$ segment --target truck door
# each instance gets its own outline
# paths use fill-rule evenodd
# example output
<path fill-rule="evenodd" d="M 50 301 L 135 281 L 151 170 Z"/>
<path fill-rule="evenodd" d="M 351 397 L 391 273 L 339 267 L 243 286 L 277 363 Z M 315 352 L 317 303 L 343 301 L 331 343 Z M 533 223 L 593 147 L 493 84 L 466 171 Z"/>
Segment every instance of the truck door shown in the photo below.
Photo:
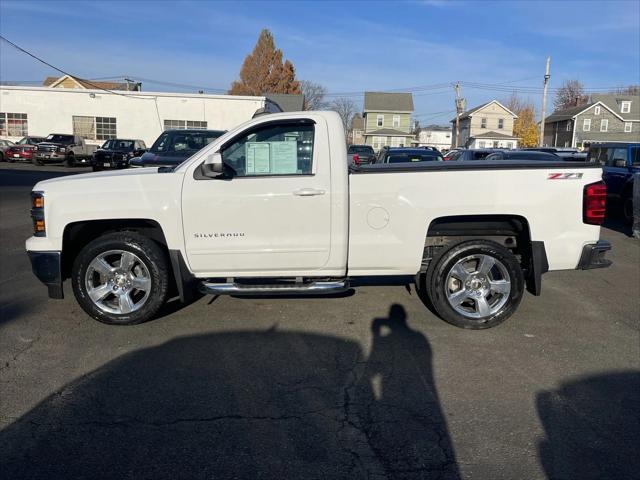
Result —
<path fill-rule="evenodd" d="M 323 127 L 310 120 L 273 121 L 260 124 L 242 132 L 219 148 L 227 172 L 223 177 L 214 179 L 198 176 L 199 168 L 194 171 L 194 175 L 185 178 L 182 203 L 185 244 L 189 266 L 198 274 L 212 276 L 288 276 L 309 275 L 315 270 L 321 270 L 329 258 L 331 242 L 331 178 L 327 135 L 318 135 L 318 129 Z"/>
<path fill-rule="evenodd" d="M 607 152 L 606 165 L 603 171 L 603 179 L 607 185 L 607 194 L 617 198 L 621 196 L 623 187 L 629 175 L 629 170 L 627 164 L 627 158 L 628 150 L 626 145 L 622 145 L 619 147 L 608 147 Z"/>

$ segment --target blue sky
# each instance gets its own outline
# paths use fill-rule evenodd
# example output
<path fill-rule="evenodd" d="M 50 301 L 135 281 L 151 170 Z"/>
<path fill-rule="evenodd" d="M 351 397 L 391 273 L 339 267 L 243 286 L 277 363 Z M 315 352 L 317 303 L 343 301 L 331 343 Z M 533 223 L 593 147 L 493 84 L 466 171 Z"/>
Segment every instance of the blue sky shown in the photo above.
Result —
<path fill-rule="evenodd" d="M 459 1 L 431 0 L 400 2 L 371 1 L 365 2 L 266 1 L 252 2 L 160 1 L 29 2 L 24 0 L 0 0 L 0 32 L 4 36 L 64 70 L 85 78 L 129 76 L 183 84 L 226 89 L 237 75 L 244 56 L 251 50 L 262 27 L 272 30 L 277 45 L 294 64 L 298 78 L 318 82 L 334 93 L 348 93 L 360 107 L 363 96 L 353 92 L 392 90 L 461 81 L 488 84 L 504 84 L 514 88 L 541 85 L 546 55 L 552 57 L 550 87 L 559 87 L 564 79 L 577 78 L 589 89 L 640 83 L 640 0 L 616 1 Z M 56 72 L 0 42 L 0 81 L 40 80 Z M 453 88 L 445 86 L 437 89 L 414 90 L 415 113 L 422 123 L 447 123 L 453 109 Z M 463 86 L 462 94 L 471 106 L 496 98 L 500 100 L 509 95 L 505 92 Z M 194 89 L 157 85 L 144 81 L 143 90 L 178 91 Z M 538 106 L 540 94 L 522 93 Z"/>

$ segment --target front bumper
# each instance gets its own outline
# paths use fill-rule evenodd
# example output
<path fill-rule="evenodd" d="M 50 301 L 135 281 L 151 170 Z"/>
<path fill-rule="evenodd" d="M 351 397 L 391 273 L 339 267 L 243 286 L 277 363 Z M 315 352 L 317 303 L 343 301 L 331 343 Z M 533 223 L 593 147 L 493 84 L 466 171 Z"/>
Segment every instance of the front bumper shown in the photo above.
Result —
<path fill-rule="evenodd" d="M 65 160 L 67 156 L 63 153 L 53 152 L 33 152 L 33 156 L 37 161 L 46 162 L 61 162 Z"/>
<path fill-rule="evenodd" d="M 36 277 L 48 287 L 49 298 L 60 299 L 64 298 L 62 285 L 61 262 L 61 254 L 57 251 L 27 251 L 32 266 L 32 270 Z"/>
<path fill-rule="evenodd" d="M 588 244 L 584 246 L 580 260 L 578 264 L 577 269 L 585 270 L 599 268 L 605 268 L 611 266 L 612 262 L 611 260 L 604 258 L 607 251 L 611 250 L 611 245 L 608 241 L 600 240 L 593 244 Z"/>

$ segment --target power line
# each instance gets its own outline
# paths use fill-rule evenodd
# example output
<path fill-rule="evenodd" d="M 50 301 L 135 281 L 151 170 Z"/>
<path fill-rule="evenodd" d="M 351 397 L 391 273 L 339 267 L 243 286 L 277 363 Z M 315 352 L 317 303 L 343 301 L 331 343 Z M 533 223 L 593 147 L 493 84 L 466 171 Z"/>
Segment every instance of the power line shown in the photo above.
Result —
<path fill-rule="evenodd" d="M 59 72 L 70 77 L 79 79 L 96 89 L 100 90 L 116 95 L 122 96 L 128 98 L 146 98 L 144 97 L 138 97 L 127 95 L 125 95 L 92 83 L 91 81 L 78 77 L 67 72 L 51 64 L 32 53 L 26 50 L 4 37 L 5 36 L 0 35 L 0 39 L 4 41 L 19 51 L 29 56 L 42 63 Z"/>

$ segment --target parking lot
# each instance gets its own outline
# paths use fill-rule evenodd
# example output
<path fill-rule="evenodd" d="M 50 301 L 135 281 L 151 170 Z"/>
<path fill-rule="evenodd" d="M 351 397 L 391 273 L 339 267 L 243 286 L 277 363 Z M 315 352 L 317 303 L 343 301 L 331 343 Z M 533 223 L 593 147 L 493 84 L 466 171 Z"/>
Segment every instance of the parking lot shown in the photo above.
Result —
<path fill-rule="evenodd" d="M 32 275 L 23 242 L 30 235 L 29 192 L 37 180 L 89 170 L 0 163 L 0 398 L 0 469 L 4 478 L 264 478 L 621 479 L 640 478 L 640 245 L 618 221 L 609 222 L 601 236 L 613 244 L 611 269 L 553 272 L 544 275 L 542 297 L 526 295 L 517 314 L 501 326 L 482 332 L 454 328 L 428 312 L 411 287 L 368 287 L 329 299 L 204 297 L 185 307 L 171 302 L 154 321 L 131 327 L 111 327 L 89 319 L 76 303 L 67 284 L 64 301 L 48 300 L 45 287 Z"/>

